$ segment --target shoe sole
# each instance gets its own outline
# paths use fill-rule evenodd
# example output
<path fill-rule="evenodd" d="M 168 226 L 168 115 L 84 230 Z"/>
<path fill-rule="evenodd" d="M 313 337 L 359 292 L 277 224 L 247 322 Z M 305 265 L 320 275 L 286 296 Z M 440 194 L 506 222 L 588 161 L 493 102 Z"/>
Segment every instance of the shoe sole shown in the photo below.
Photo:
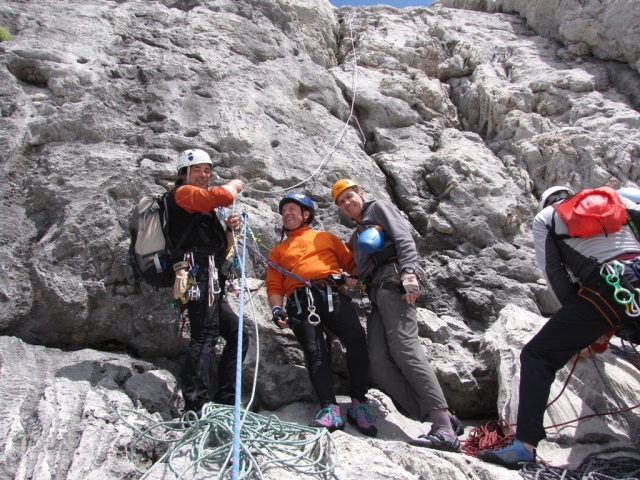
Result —
<path fill-rule="evenodd" d="M 311 424 L 310 425 L 311 427 L 320 428 L 324 428 L 328 430 L 331 433 L 337 430 L 339 430 L 343 431 L 345 427 L 345 426 L 344 422 L 343 424 L 337 426 L 333 425 L 329 427 L 323 425 Z"/>
<path fill-rule="evenodd" d="M 458 441 L 457 446 L 448 447 L 435 445 L 431 442 L 426 440 L 415 439 L 411 439 L 408 443 L 411 445 L 423 448 L 428 448 L 440 451 L 448 452 L 453 453 L 460 453 L 462 449 L 460 444 Z"/>

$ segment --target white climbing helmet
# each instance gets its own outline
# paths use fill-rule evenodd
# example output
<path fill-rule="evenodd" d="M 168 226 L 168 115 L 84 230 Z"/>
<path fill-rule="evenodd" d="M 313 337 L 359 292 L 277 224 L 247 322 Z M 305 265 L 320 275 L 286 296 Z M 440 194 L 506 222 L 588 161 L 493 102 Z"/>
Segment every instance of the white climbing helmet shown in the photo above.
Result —
<path fill-rule="evenodd" d="M 561 186 L 555 186 L 551 187 L 544 191 L 540 198 L 539 206 L 537 211 L 542 211 L 545 207 L 552 203 L 555 203 L 556 200 L 552 202 L 561 192 L 565 192 L 568 194 L 563 197 L 565 198 L 574 195 L 574 193 L 569 187 Z"/>
<path fill-rule="evenodd" d="M 204 151 L 199 149 L 190 149 L 184 151 L 178 156 L 177 161 L 176 168 L 178 172 L 185 167 L 190 167 L 194 165 L 201 164 L 208 164 L 213 166 L 212 160 L 208 154 Z"/>

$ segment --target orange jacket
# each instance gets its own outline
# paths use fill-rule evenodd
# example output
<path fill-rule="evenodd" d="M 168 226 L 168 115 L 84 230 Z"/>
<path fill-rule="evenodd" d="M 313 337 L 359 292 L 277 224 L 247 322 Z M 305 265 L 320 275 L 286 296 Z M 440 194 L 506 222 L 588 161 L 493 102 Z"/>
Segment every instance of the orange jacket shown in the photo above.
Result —
<path fill-rule="evenodd" d="M 222 187 L 217 187 L 213 186 L 206 189 L 187 184 L 179 186 L 175 194 L 175 200 L 178 205 L 189 213 L 204 212 L 209 212 L 218 207 L 232 205 L 234 197 L 229 191 Z"/>
<path fill-rule="evenodd" d="M 279 266 L 306 280 L 326 277 L 333 273 L 341 273 L 341 269 L 349 274 L 355 270 L 355 264 L 352 253 L 340 239 L 331 233 L 322 231 L 315 231 L 306 226 L 299 229 L 291 231 L 286 239 L 271 250 L 269 259 Z M 267 272 L 266 283 L 268 297 L 275 294 L 284 295 L 290 295 L 294 289 L 305 285 L 288 275 L 283 274 L 269 265 Z"/>

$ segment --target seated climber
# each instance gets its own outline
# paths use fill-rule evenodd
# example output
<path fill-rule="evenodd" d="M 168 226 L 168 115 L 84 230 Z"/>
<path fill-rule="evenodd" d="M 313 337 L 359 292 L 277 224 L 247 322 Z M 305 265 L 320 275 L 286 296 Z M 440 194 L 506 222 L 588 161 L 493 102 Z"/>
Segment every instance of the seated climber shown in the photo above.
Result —
<path fill-rule="evenodd" d="M 589 201 L 589 205 L 606 207 L 609 201 L 618 206 L 619 218 L 617 226 L 595 220 L 595 233 L 586 231 L 589 222 L 582 220 L 575 223 L 575 204 L 589 192 L 582 191 L 575 195 L 568 187 L 556 186 L 546 190 L 540 198 L 539 211 L 533 222 L 533 235 L 537 261 L 547 280 L 549 287 L 562 306 L 523 348 L 520 358 L 519 400 L 515 440 L 504 448 L 478 451 L 478 458 L 513 469 L 520 469 L 525 463 L 535 461 L 537 444 L 546 437 L 543 421 L 551 386 L 558 370 L 588 347 L 603 348 L 617 326 L 631 319 L 627 312 L 638 311 L 640 280 L 640 236 L 636 233 L 640 224 L 640 206 L 625 198 L 620 198 L 613 189 L 596 189 L 598 197 Z M 626 290 L 630 297 L 622 298 L 614 285 L 617 281 L 618 287 Z M 580 236 L 574 236 L 574 223 L 582 232 Z M 616 299 L 630 300 L 625 306 Z"/>
<path fill-rule="evenodd" d="M 421 422 L 430 417 L 433 424 L 429 432 L 411 441 L 412 444 L 446 451 L 458 452 L 462 449 L 457 436 L 463 432 L 462 424 L 448 409 L 448 405 L 434 371 L 426 358 L 418 333 L 417 311 L 414 304 L 421 293 L 416 272 L 418 256 L 416 246 L 407 224 L 399 210 L 390 203 L 379 199 L 364 203 L 364 191 L 352 179 L 340 179 L 332 188 L 333 201 L 346 215 L 356 221 L 358 225 L 347 244 L 353 252 L 360 280 L 367 285 L 373 308 L 367 319 L 367 337 L 372 379 L 413 417 Z"/>
<path fill-rule="evenodd" d="M 333 389 L 333 380 L 328 351 L 324 336 L 324 328 L 337 336 L 346 347 L 346 361 L 350 379 L 351 404 L 346 416 L 364 435 L 375 436 L 377 432 L 367 399 L 369 366 L 367 354 L 366 335 L 350 298 L 344 293 L 344 278 L 341 271 L 351 272 L 355 267 L 351 253 L 337 237 L 329 232 L 315 231 L 310 228 L 315 212 L 313 203 L 309 197 L 298 193 L 289 193 L 280 201 L 279 208 L 287 238 L 272 249 L 269 256 L 266 284 L 269 302 L 272 308 L 274 323 L 281 328 L 290 328 L 300 343 L 306 359 L 310 381 L 320 401 L 321 409 L 310 425 L 320 427 L 326 427 L 329 431 L 342 430 L 345 424 Z M 285 295 L 288 301 L 283 306 Z"/>

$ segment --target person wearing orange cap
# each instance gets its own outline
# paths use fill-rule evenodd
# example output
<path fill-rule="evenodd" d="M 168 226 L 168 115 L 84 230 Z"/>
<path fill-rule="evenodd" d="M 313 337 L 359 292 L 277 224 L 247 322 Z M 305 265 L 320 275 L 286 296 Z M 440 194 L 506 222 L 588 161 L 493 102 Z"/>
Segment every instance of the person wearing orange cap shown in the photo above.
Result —
<path fill-rule="evenodd" d="M 408 225 L 401 213 L 393 204 L 382 200 L 364 201 L 364 190 L 352 179 L 341 179 L 335 183 L 332 189 L 332 196 L 335 203 L 346 215 L 357 222 L 357 227 L 346 245 L 353 251 L 359 279 L 367 285 L 373 308 L 367 319 L 367 336 L 371 375 L 374 381 L 406 410 L 412 416 L 420 421 L 432 420 L 432 427 L 428 433 L 420 435 L 411 441 L 413 445 L 454 452 L 462 450 L 457 436 L 463 433 L 461 422 L 450 411 L 438 380 L 424 353 L 418 333 L 417 311 L 414 303 L 420 295 L 420 287 L 416 272 L 418 257 L 417 249 Z M 348 280 L 350 286 L 354 286 L 356 280 Z"/>

